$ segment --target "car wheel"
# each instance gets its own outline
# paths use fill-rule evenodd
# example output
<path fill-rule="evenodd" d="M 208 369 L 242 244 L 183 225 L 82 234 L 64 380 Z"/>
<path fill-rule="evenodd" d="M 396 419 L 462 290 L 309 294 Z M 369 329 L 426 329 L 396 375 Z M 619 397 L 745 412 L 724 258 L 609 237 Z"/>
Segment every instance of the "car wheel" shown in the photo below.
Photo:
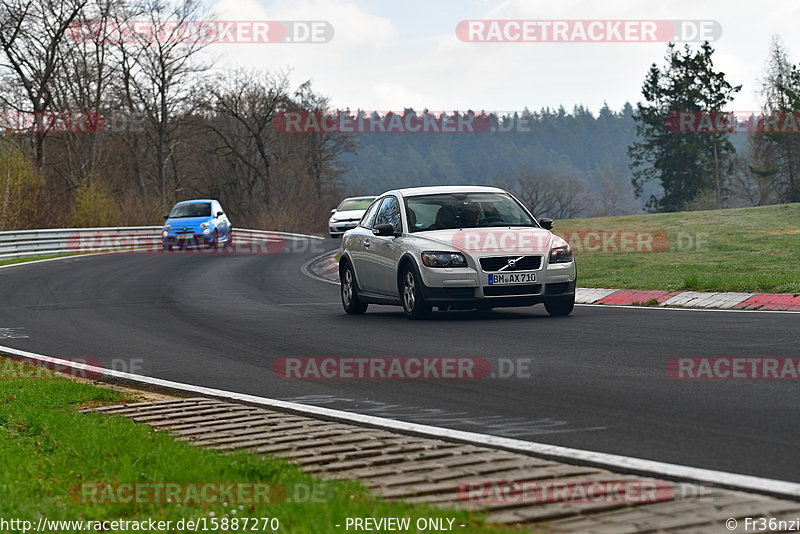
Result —
<path fill-rule="evenodd" d="M 361 315 L 365 313 L 368 307 L 368 303 L 360 301 L 358 297 L 358 290 L 354 272 L 351 265 L 347 263 L 344 268 L 341 277 L 341 295 L 343 307 L 347 314 Z"/>
<path fill-rule="evenodd" d="M 426 304 L 422 295 L 421 284 L 412 268 L 408 265 L 403 272 L 401 292 L 402 303 L 406 316 L 412 319 L 419 319 L 427 317 L 431 313 L 432 305 Z"/>
<path fill-rule="evenodd" d="M 168 244 L 165 241 L 163 244 L 163 251 L 167 252 L 172 250 L 172 245 Z"/>
<path fill-rule="evenodd" d="M 229 229 L 228 233 L 228 237 L 226 242 L 224 246 L 226 248 L 231 248 L 233 244 L 233 240 L 232 229 Z"/>
<path fill-rule="evenodd" d="M 553 298 L 545 302 L 545 307 L 548 313 L 552 316 L 566 316 L 570 314 L 574 307 L 574 294 L 569 296 Z"/>

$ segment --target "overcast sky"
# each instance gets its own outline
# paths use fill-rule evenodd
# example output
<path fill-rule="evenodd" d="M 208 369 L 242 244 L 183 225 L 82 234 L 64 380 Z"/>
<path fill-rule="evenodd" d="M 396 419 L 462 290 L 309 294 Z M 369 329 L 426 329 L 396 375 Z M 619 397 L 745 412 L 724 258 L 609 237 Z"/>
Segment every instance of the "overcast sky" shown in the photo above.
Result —
<path fill-rule="evenodd" d="M 280 21 L 293 20 L 329 21 L 336 35 L 326 44 L 214 44 L 208 50 L 224 68 L 240 66 L 272 71 L 289 68 L 294 85 L 310 79 L 316 91 L 329 97 L 334 106 L 386 111 L 407 108 L 439 110 L 478 109 L 504 111 L 563 106 L 569 110 L 581 103 L 595 113 L 606 101 L 613 110 L 641 100 L 641 85 L 652 62 L 662 65 L 667 43 L 590 43 L 568 42 L 485 43 L 463 42 L 455 35 L 458 22 L 470 19 L 571 20 L 717 20 L 722 27 L 721 37 L 713 43 L 716 69 L 724 71 L 730 84 L 743 86 L 729 110 L 759 110 L 758 89 L 773 34 L 781 37 L 793 62 L 800 62 L 800 3 L 796 0 L 749 1 L 735 0 L 612 0 L 598 1 L 562 0 L 558 2 L 527 0 L 411 0 L 399 1 L 353 0 L 210 0 L 211 9 L 219 19 Z"/>

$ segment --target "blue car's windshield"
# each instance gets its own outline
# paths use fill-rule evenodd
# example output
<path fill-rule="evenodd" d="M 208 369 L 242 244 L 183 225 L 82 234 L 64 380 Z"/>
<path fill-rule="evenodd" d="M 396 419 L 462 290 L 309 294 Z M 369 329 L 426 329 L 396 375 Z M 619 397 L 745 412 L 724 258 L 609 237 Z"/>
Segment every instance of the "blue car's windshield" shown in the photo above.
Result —
<path fill-rule="evenodd" d="M 206 217 L 211 216 L 211 203 L 191 203 L 189 204 L 182 204 L 175 206 L 170 214 L 170 218 Z"/>

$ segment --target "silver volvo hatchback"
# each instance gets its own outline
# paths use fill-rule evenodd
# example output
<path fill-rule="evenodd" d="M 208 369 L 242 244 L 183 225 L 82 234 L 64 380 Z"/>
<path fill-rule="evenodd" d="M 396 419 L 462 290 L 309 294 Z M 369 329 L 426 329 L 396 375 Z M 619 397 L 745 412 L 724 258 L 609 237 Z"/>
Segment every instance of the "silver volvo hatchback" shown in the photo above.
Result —
<path fill-rule="evenodd" d="M 436 186 L 392 190 L 381 195 L 370 205 L 357 227 L 344 233 L 339 264 L 343 308 L 347 314 L 364 314 L 369 303 L 401 305 L 408 317 L 415 319 L 427 316 L 435 305 L 441 311 L 449 309 L 486 309 L 511 306 L 530 306 L 543 302 L 550 316 L 570 315 L 574 305 L 577 270 L 569 243 L 550 232 L 554 221 L 543 218 L 538 220 L 512 195 L 500 188 L 477 186 Z"/>

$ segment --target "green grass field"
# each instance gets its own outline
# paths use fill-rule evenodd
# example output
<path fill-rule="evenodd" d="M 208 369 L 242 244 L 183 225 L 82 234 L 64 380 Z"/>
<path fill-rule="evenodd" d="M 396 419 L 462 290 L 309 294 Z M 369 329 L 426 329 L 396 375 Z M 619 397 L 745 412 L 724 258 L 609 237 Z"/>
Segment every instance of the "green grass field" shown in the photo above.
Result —
<path fill-rule="evenodd" d="M 42 516 L 50 520 L 77 520 L 152 519 L 156 520 L 205 519 L 210 529 L 212 519 L 277 518 L 280 532 L 313 533 L 341 531 L 333 526 L 349 517 L 409 517 L 413 525 L 417 518 L 454 518 L 457 532 L 511 532 L 483 523 L 479 516 L 423 506 L 384 502 L 369 495 L 360 483 L 345 481 L 322 481 L 307 475 L 286 461 L 249 453 L 222 454 L 177 441 L 167 434 L 122 417 L 78 412 L 78 408 L 117 403 L 126 400 L 123 393 L 33 370 L 7 358 L 0 358 L 0 518 L 36 521 Z M 205 504 L 188 504 L 133 498 L 133 502 L 119 502 L 131 494 L 86 491 L 94 483 L 160 483 L 277 483 L 286 488 L 288 497 L 280 502 L 232 504 L 206 500 Z M 243 532 L 241 522 L 238 528 L 221 529 L 209 532 Z M 265 532 L 259 521 L 257 532 Z"/>
<path fill-rule="evenodd" d="M 554 232 L 572 243 L 578 267 L 578 286 L 608 288 L 793 293 L 800 293 L 800 203 L 751 208 L 613 217 L 560 220 L 555 223 Z M 629 232 L 625 247 L 631 252 L 622 252 L 621 235 L 613 236 L 613 232 Z M 646 241 L 651 238 L 654 252 L 647 252 Z M 588 252 L 585 248 L 600 248 L 601 252 Z M 645 240 L 637 248 L 638 239 Z"/>

